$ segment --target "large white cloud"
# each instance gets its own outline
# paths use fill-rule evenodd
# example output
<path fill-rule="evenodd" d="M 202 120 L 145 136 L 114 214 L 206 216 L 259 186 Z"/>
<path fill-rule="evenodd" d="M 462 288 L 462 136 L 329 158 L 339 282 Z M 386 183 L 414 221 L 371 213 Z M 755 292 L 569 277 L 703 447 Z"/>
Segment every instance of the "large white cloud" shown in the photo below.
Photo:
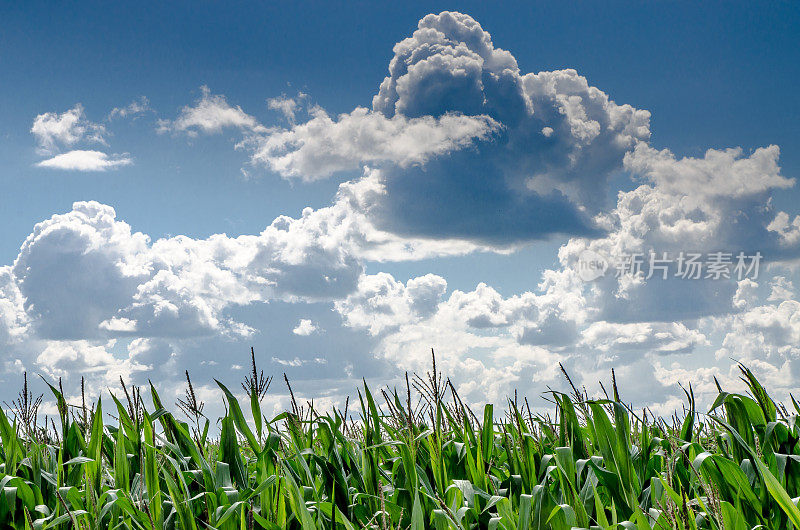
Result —
<path fill-rule="evenodd" d="M 657 151 L 640 143 L 625 159 L 625 165 L 636 179 L 648 182 L 630 191 L 619 193 L 616 207 L 608 213 L 598 215 L 597 222 L 608 231 L 605 237 L 593 239 L 573 238 L 558 251 L 562 275 L 574 275 L 576 263 L 588 251 L 608 259 L 611 267 L 604 277 L 592 284 L 588 294 L 599 311 L 600 319 L 615 321 L 672 321 L 733 312 L 738 277 L 705 281 L 708 271 L 704 269 L 699 280 L 676 278 L 677 260 L 681 253 L 701 253 L 703 262 L 709 253 L 728 252 L 733 263 L 740 252 L 747 256 L 763 254 L 760 272 L 764 273 L 766 264 L 796 256 L 800 248 L 786 245 L 777 232 L 770 229 L 776 216 L 770 198 L 772 192 L 793 185 L 794 181 L 780 175 L 777 148 L 758 149 L 746 157 L 740 149 L 708 150 L 702 158 L 677 158 L 668 151 Z M 618 277 L 614 265 L 637 253 L 643 262 L 641 278 L 625 274 Z M 647 280 L 651 253 L 658 259 L 665 253 L 672 262 L 665 281 L 660 270 Z"/>
<path fill-rule="evenodd" d="M 201 240 L 178 235 L 153 241 L 118 218 L 113 208 L 93 201 L 75 203 L 71 211 L 40 222 L 23 244 L 13 266 L 3 268 L 3 334 L 18 335 L 21 329 L 32 327 L 38 340 L 104 340 L 110 337 L 163 337 L 186 338 L 214 335 L 248 336 L 254 330 L 230 317 L 227 310 L 256 302 L 285 301 L 328 301 L 343 298 L 355 291 L 366 259 L 397 260 L 416 259 L 438 255 L 458 255 L 475 250 L 476 246 L 457 242 L 439 245 L 426 241 L 406 240 L 373 228 L 353 206 L 369 181 L 344 184 L 334 205 L 316 210 L 307 207 L 298 218 L 279 216 L 258 235 L 245 235 L 234 238 L 220 233 Z"/>
<path fill-rule="evenodd" d="M 431 274 L 409 280 L 405 284 L 384 273 L 361 277 L 358 292 L 335 304 L 346 325 L 365 330 L 379 339 L 375 352 L 403 370 L 423 371 L 430 365 L 429 347 L 436 348 L 438 364 L 458 388 L 473 401 L 498 400 L 517 386 L 524 391 L 538 385 L 555 382 L 559 376 L 557 362 L 579 357 L 598 365 L 596 344 L 605 344 L 605 353 L 611 349 L 610 341 L 637 343 L 647 351 L 688 352 L 705 339 L 702 335 L 681 325 L 641 326 L 637 329 L 617 328 L 608 323 L 603 330 L 592 324 L 585 330 L 588 314 L 585 302 L 575 290 L 546 279 L 540 284 L 538 292 L 527 292 L 506 298 L 487 285 L 479 284 L 472 292 L 454 291 L 446 297 L 446 281 L 442 278 Z"/>
<path fill-rule="evenodd" d="M 703 158 L 693 158 L 689 157 L 678 159 L 667 149 L 658 151 L 640 142 L 633 151 L 625 156 L 625 166 L 634 173 L 651 182 L 665 193 L 693 198 L 699 201 L 709 198 L 723 197 L 734 198 L 752 196 L 768 191 L 792 187 L 795 181 L 781 175 L 778 163 L 780 149 L 775 145 L 757 149 L 750 156 L 743 157 L 743 151 L 740 147 L 722 150 L 709 149 Z"/>
<path fill-rule="evenodd" d="M 636 142 L 649 139 L 649 112 L 617 104 L 573 70 L 521 74 L 512 54 L 493 46 L 490 35 L 466 14 L 445 12 L 423 18 L 414 34 L 396 45 L 388 76 L 381 84 L 370 109 L 358 108 L 335 119 L 316 107 L 308 121 L 271 131 L 255 141 L 254 162 L 264 164 L 286 177 L 310 180 L 365 164 L 377 170 L 373 175 L 381 189 L 368 206 L 369 219 L 381 229 L 407 236 L 462 239 L 500 246 L 547 237 L 553 233 L 588 234 L 597 232 L 590 216 L 602 206 L 609 175 L 621 167 L 623 156 Z"/>
<path fill-rule="evenodd" d="M 259 235 L 235 238 L 219 235 L 200 240 L 179 236 L 151 242 L 146 235 L 132 231 L 128 224 L 116 219 L 114 208 L 94 202 L 78 202 L 71 211 L 39 223 L 23 244 L 13 269 L 13 277 L 40 336 L 52 339 L 72 339 L 106 336 L 108 332 L 135 333 L 141 336 L 182 336 L 216 332 L 248 333 L 246 329 L 222 315 L 226 307 L 273 299 L 329 299 L 346 293 L 355 283 L 361 271 L 361 265 L 310 211 L 300 219 L 280 218 Z"/>
<path fill-rule="evenodd" d="M 648 372 L 633 384 L 627 397 L 651 404 L 661 403 L 656 409 L 666 412 L 679 401 L 675 381 L 687 381 L 685 366 L 698 366 L 701 399 L 709 400 L 715 389 L 713 375 L 726 385 L 736 385 L 736 372 L 727 360 L 713 357 L 720 330 L 728 329 L 717 357 L 733 356 L 751 362 L 759 373 L 776 375 L 794 359 L 795 302 L 791 282 L 781 276 L 772 282 L 769 298 L 778 304 L 753 308 L 759 283 L 751 279 L 691 280 L 669 277 L 615 277 L 613 268 L 600 281 L 584 283 L 574 266 L 585 250 L 612 259 L 635 253 L 668 252 L 674 257 L 680 252 L 762 252 L 771 264 L 797 255 L 798 248 L 787 243 L 788 215 L 773 210 L 770 195 L 795 183 L 780 174 L 777 147 L 758 149 L 746 156 L 741 149 L 709 150 L 702 158 L 678 158 L 667 150 L 658 151 L 640 142 L 625 158 L 625 168 L 642 184 L 628 192 L 620 192 L 614 209 L 595 218 L 607 235 L 599 238 L 573 238 L 559 250 L 559 268 L 545 271 L 539 290 L 505 298 L 484 283 L 471 292 L 455 291 L 445 298 L 444 283 L 427 304 L 436 309 L 423 314 L 412 309 L 410 286 L 416 279 L 404 284 L 383 273 L 361 279 L 358 292 L 335 304 L 348 326 L 363 329 L 380 340 L 374 351 L 403 369 L 422 369 L 428 361 L 427 346 L 439 346 L 443 366 L 454 375 L 454 382 L 475 395 L 493 396 L 516 385 L 528 388 L 535 384 L 527 372 L 536 369 L 539 385 L 559 375 L 551 369 L 557 359 L 569 366 L 577 380 L 590 386 L 605 371 L 615 366 L 621 376 Z M 500 383 L 485 383 L 479 371 L 498 376 Z M 761 278 L 768 277 L 770 267 L 762 263 Z"/>
<path fill-rule="evenodd" d="M 23 244 L 13 269 L 14 276 L 24 297 L 27 311 L 32 315 L 39 334 L 44 338 L 65 339 L 70 338 L 79 339 L 97 336 L 100 322 L 115 315 L 118 309 L 128 304 L 137 285 L 152 273 L 147 255 L 149 244 L 148 238 L 140 233 L 132 233 L 130 226 L 116 219 L 113 208 L 94 202 L 74 203 L 72 212 L 56 215 L 45 221 L 38 223 Z"/>
<path fill-rule="evenodd" d="M 257 302 L 332 300 L 353 290 L 364 266 L 350 251 L 347 231 L 337 233 L 332 209 L 308 210 L 299 218 L 280 217 L 260 234 L 230 238 L 221 233 L 202 240 L 179 236 L 154 241 L 117 218 L 113 207 L 91 201 L 74 203 L 72 210 L 38 223 L 22 246 L 13 266 L 0 268 L 0 344 L 8 358 L 6 370 L 29 369 L 54 377 L 78 373 L 86 375 L 92 388 L 99 389 L 120 375 L 141 382 L 140 376 L 164 380 L 179 377 L 187 361 L 186 352 L 204 351 L 200 343 L 210 344 L 222 339 L 218 347 L 251 335 L 256 330 L 229 315 L 230 310 Z"/>
<path fill-rule="evenodd" d="M 732 316 L 726 323 L 728 331 L 717 354 L 719 358 L 732 357 L 746 362 L 756 360 L 766 361 L 777 367 L 785 365 L 792 370 L 786 374 L 796 378 L 799 374 L 797 362 L 800 358 L 800 302 L 794 299 L 755 306 L 740 314 Z"/>

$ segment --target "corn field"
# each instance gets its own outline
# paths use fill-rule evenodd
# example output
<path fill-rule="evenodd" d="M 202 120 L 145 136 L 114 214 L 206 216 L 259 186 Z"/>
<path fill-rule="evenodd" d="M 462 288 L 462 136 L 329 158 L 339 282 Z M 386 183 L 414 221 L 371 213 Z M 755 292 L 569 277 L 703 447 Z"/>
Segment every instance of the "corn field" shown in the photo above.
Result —
<path fill-rule="evenodd" d="M 792 411 L 773 401 L 748 368 L 740 367 L 747 394 L 729 393 L 722 389 L 707 414 L 697 411 L 690 386 L 683 413 L 667 419 L 631 408 L 620 399 L 616 381 L 603 399 L 593 399 L 573 386 L 570 394 L 553 391 L 544 396 L 552 403 L 551 415 L 533 414 L 527 399 L 510 398 L 501 408 L 488 405 L 476 413 L 463 403 L 451 382 L 435 371 L 406 377 L 404 388 L 372 392 L 365 383 L 357 392 L 358 406 L 347 404 L 343 410 L 317 411 L 310 402 L 300 406 L 292 395 L 291 409 L 271 419 L 262 414 L 261 403 L 272 382 L 256 369 L 254 355 L 251 373 L 242 385 L 248 399 L 240 401 L 224 384 L 217 382 L 226 404 L 226 416 L 211 421 L 204 414 L 187 373 L 187 393 L 170 411 L 150 384 L 148 404 L 140 388 L 122 383 L 119 393 L 95 402 L 67 403 L 60 382 L 48 382 L 59 416 L 42 421 L 38 410 L 41 400 L 24 387 L 18 399 L 0 409 L 0 486 L 0 520 L 3 528 L 148 529 L 437 529 L 543 529 L 592 528 L 745 530 L 800 528 L 800 429 L 797 424 L 800 407 L 792 398 Z"/>

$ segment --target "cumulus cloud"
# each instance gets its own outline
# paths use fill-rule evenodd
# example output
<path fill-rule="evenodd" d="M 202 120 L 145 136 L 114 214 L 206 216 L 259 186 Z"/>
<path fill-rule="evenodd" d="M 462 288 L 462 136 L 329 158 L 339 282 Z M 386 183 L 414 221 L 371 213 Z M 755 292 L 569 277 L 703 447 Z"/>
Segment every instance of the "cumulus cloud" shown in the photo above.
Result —
<path fill-rule="evenodd" d="M 26 311 L 33 316 L 40 337 L 56 339 L 78 339 L 96 337 L 98 323 L 116 315 L 118 309 L 126 306 L 137 285 L 149 275 L 149 265 L 146 256 L 149 240 L 144 234 L 132 232 L 130 226 L 116 219 L 113 208 L 94 202 L 74 203 L 72 211 L 54 216 L 37 224 L 22 246 L 13 268 L 14 277 L 25 300 Z"/>
<path fill-rule="evenodd" d="M 527 388 L 556 380 L 559 376 L 557 363 L 578 356 L 595 367 L 601 361 L 591 339 L 595 336 L 607 342 L 605 352 L 616 351 L 613 344 L 638 344 L 644 351 L 659 350 L 669 353 L 686 353 L 705 340 L 702 335 L 681 325 L 646 325 L 634 330 L 607 324 L 605 329 L 590 326 L 581 334 L 589 322 L 586 302 L 574 287 L 562 284 L 554 277 L 543 279 L 537 291 L 504 297 L 488 285 L 480 284 L 472 291 L 454 291 L 447 297 L 444 278 L 430 274 L 401 283 L 386 273 L 362 276 L 357 292 L 334 304 L 347 326 L 363 329 L 379 340 L 375 352 L 403 370 L 426 370 L 430 361 L 430 346 L 437 350 L 437 363 L 464 395 L 477 402 L 501 399 L 516 386 Z M 611 366 L 612 356 L 606 355 L 605 366 Z"/>
<path fill-rule="evenodd" d="M 109 334 L 148 337 L 177 337 L 200 336 L 212 333 L 248 336 L 253 330 L 225 315 L 230 307 L 271 300 L 302 301 L 330 300 L 342 297 L 353 291 L 363 270 L 362 261 L 355 250 L 363 235 L 347 222 L 347 210 L 333 207 L 319 210 L 306 209 L 300 218 L 280 216 L 260 234 L 231 238 L 221 233 L 202 240 L 178 236 L 151 241 L 147 235 L 133 231 L 128 224 L 116 218 L 116 212 L 109 206 L 90 201 L 75 203 L 71 211 L 38 223 L 23 245 L 12 269 L 7 272 L 11 304 L 24 300 L 24 307 L 40 337 L 56 340 L 105 337 Z"/>
<path fill-rule="evenodd" d="M 91 122 L 87 119 L 82 104 L 77 104 L 72 108 L 60 114 L 55 112 L 47 112 L 36 116 L 30 131 L 36 139 L 40 155 L 50 155 L 57 152 L 63 147 L 70 147 L 81 141 L 85 141 L 104 144 L 106 131 L 103 125 Z"/>
<path fill-rule="evenodd" d="M 397 328 L 402 325 L 416 320 L 435 310 L 446 289 L 446 281 L 442 278 L 432 274 L 410 280 L 408 286 L 398 282 L 388 273 L 379 273 L 375 275 L 365 275 L 360 278 L 357 291 L 344 300 L 337 303 L 336 307 L 348 325 L 367 329 L 373 335 L 378 335 Z M 417 312 L 417 308 L 427 308 L 424 313 Z"/>
<path fill-rule="evenodd" d="M 436 255 L 460 255 L 477 248 L 458 242 L 435 245 L 428 241 L 406 240 L 373 228 L 352 206 L 359 183 L 346 183 L 332 206 L 315 210 L 307 207 L 299 217 L 279 216 L 259 234 L 230 237 L 220 233 L 201 240 L 178 235 L 154 241 L 117 218 L 114 208 L 92 201 L 75 203 L 69 212 L 55 215 L 37 224 L 22 245 L 13 267 L 4 267 L 4 286 L 0 298 L 4 308 L 2 333 L 10 338 L 30 329 L 41 340 L 103 340 L 109 338 L 167 338 L 182 339 L 213 336 L 248 337 L 256 330 L 230 316 L 230 309 L 273 300 L 315 302 L 342 299 L 356 290 L 367 259 L 413 260 Z M 425 306 L 430 290 L 439 288 L 421 282 L 413 287 L 415 311 Z"/>
<path fill-rule="evenodd" d="M 733 356 L 739 359 L 771 359 L 777 357 L 787 360 L 796 359 L 800 353 L 800 304 L 797 300 L 785 300 L 775 304 L 766 304 L 755 307 L 746 312 L 734 316 L 731 320 L 731 330 L 723 341 L 723 346 L 718 352 L 718 356 Z"/>
<path fill-rule="evenodd" d="M 45 374 L 53 378 L 67 377 L 77 373 L 95 380 L 99 376 L 107 384 L 117 381 L 119 377 L 129 378 L 132 372 L 145 369 L 145 366 L 134 363 L 129 359 L 117 359 L 109 350 L 115 346 L 115 341 L 110 341 L 104 344 L 96 344 L 83 340 L 74 341 L 49 341 L 36 359 L 37 366 L 41 367 Z"/>
<path fill-rule="evenodd" d="M 793 181 L 782 176 L 777 165 L 778 150 L 774 148 L 759 149 L 745 157 L 740 149 L 708 150 L 702 158 L 677 158 L 668 151 L 656 151 L 641 144 L 625 158 L 625 166 L 637 180 L 649 182 L 632 190 L 619 193 L 616 207 L 607 213 L 599 214 L 596 219 L 608 234 L 597 239 L 573 238 L 559 250 L 560 275 L 576 275 L 575 267 L 582 254 L 588 251 L 618 264 L 633 255 L 639 255 L 643 263 L 641 276 L 619 275 L 612 266 L 606 275 L 591 285 L 591 304 L 599 309 L 598 317 L 604 320 L 621 322 L 672 321 L 729 313 L 744 305 L 744 293 L 737 294 L 743 287 L 735 276 L 706 281 L 707 270 L 698 281 L 677 277 L 677 260 L 681 254 L 700 253 L 704 262 L 710 252 L 727 252 L 735 264 L 738 255 L 751 256 L 761 253 L 765 260 L 781 260 L 798 253 L 800 249 L 785 247 L 777 233 L 768 229 L 775 216 L 770 199 L 771 192 L 793 185 Z M 673 262 L 665 280 L 659 273 L 647 279 L 650 256 L 663 257 L 664 252 Z"/>
<path fill-rule="evenodd" d="M 770 281 L 771 291 L 767 301 L 774 302 L 787 301 L 793 299 L 795 296 L 794 286 L 792 281 L 783 276 L 777 276 Z"/>
<path fill-rule="evenodd" d="M 183 132 L 190 136 L 196 136 L 200 133 L 210 134 L 219 133 L 225 128 L 237 128 L 242 131 L 257 132 L 267 132 L 265 128 L 252 116 L 244 112 L 240 106 L 231 106 L 224 96 L 212 94 L 208 86 L 201 86 L 202 95 L 193 106 L 184 106 L 175 120 L 159 120 L 158 132 Z"/>
<path fill-rule="evenodd" d="M 795 299 L 787 299 L 783 296 L 775 297 L 775 289 L 762 304 L 754 304 L 745 311 L 721 319 L 717 324 L 725 333 L 720 346 L 716 351 L 716 359 L 721 360 L 731 358 L 744 363 L 751 368 L 776 395 L 778 399 L 785 399 L 790 391 L 794 391 L 797 379 L 800 375 L 800 303 Z M 777 280 L 773 285 L 782 285 L 783 281 Z"/>
<path fill-rule="evenodd" d="M 308 319 L 301 319 L 297 325 L 292 331 L 295 335 L 302 336 L 308 336 L 314 333 L 320 331 L 316 324 L 314 324 L 312 320 Z"/>
<path fill-rule="evenodd" d="M 108 155 L 102 152 L 93 150 L 73 150 L 36 163 L 38 167 L 53 169 L 75 171 L 104 171 L 132 164 L 132 160 L 128 154 L 112 155 Z"/>
<path fill-rule="evenodd" d="M 794 186 L 795 180 L 781 176 L 778 162 L 780 150 L 776 145 L 757 149 L 750 155 L 744 158 L 742 148 L 732 148 L 723 150 L 709 149 L 703 158 L 695 158 L 689 157 L 678 159 L 667 149 L 659 151 L 640 142 L 634 150 L 625 156 L 625 167 L 638 176 L 651 182 L 660 190 L 671 195 L 682 195 L 700 200 L 723 196 L 729 198 L 736 198 L 750 196 L 773 190 L 784 189 Z"/>
<path fill-rule="evenodd" d="M 633 190 L 619 193 L 616 208 L 596 218 L 608 235 L 598 239 L 573 238 L 559 250 L 560 269 L 551 274 L 572 278 L 576 273 L 575 265 L 585 251 L 611 259 L 638 253 L 644 257 L 643 275 L 616 277 L 613 267 L 607 275 L 580 288 L 594 321 L 582 331 L 579 345 L 600 352 L 602 363 L 613 362 L 618 366 L 655 366 L 656 384 L 663 385 L 681 381 L 697 382 L 706 400 L 716 392 L 713 375 L 728 389 L 736 386 L 737 373 L 729 358 L 743 361 L 777 389 L 787 389 L 778 374 L 796 374 L 794 343 L 795 297 L 791 280 L 781 276 L 770 278 L 771 265 L 798 256 L 798 245 L 787 244 L 789 217 L 774 213 L 770 195 L 794 185 L 794 181 L 781 175 L 778 163 L 779 149 L 772 147 L 757 149 L 747 156 L 741 149 L 709 150 L 701 157 L 676 158 L 669 150 L 657 151 L 641 143 L 625 157 L 625 166 L 637 181 L 646 182 Z M 723 250 L 735 256 L 738 251 L 763 253 L 768 262 L 756 278 L 710 280 L 705 272 L 698 281 L 676 277 L 674 267 L 665 280 L 659 274 L 647 279 L 647 254 L 668 252 L 674 259 L 681 251 L 707 253 Z M 698 356 L 689 361 L 662 363 L 658 357 L 680 355 L 692 351 Z M 683 368 L 686 364 L 697 366 L 698 370 Z M 659 386 L 662 397 L 668 393 Z M 636 362 L 631 354 L 644 360 Z"/>
<path fill-rule="evenodd" d="M 69 373 L 85 373 L 99 389 L 120 374 L 135 381 L 143 372 L 150 375 L 158 366 L 158 378 L 164 380 L 181 376 L 183 366 L 177 367 L 177 360 L 186 350 L 197 351 L 198 345 L 220 340 L 219 347 L 252 335 L 257 330 L 231 316 L 232 309 L 270 301 L 307 302 L 331 300 L 353 291 L 364 264 L 352 254 L 352 234 L 336 225 L 335 209 L 306 210 L 300 218 L 279 217 L 260 234 L 233 238 L 220 234 L 202 240 L 179 236 L 153 240 L 117 218 L 113 207 L 90 201 L 74 203 L 72 210 L 38 223 L 23 244 L 13 266 L 0 268 L 0 346 L 23 365 L 54 377 Z M 300 322 L 298 333 L 320 327 L 309 320 L 308 324 Z"/>
<path fill-rule="evenodd" d="M 733 306 L 737 309 L 743 309 L 752 305 L 757 301 L 758 295 L 758 283 L 748 278 L 746 278 L 738 282 L 736 291 L 733 298 Z"/>
<path fill-rule="evenodd" d="M 797 247 L 800 242 L 800 215 L 796 215 L 792 220 L 788 213 L 781 211 L 776 213 L 775 217 L 766 228 L 768 230 L 777 234 L 781 245 L 788 248 Z"/>
<path fill-rule="evenodd" d="M 10 266 L 0 267 L 0 345 L 15 343 L 22 339 L 28 330 L 29 320 L 28 316 L 24 309 L 24 299 L 15 280 Z"/>
<path fill-rule="evenodd" d="M 314 108 L 308 121 L 267 132 L 254 143 L 253 162 L 263 164 L 286 177 L 311 180 L 368 164 L 382 192 L 371 197 L 369 217 L 378 228 L 406 236 L 461 239 L 502 246 L 546 237 L 555 233 L 588 235 L 597 232 L 591 217 L 602 205 L 609 174 L 620 168 L 624 154 L 638 142 L 649 139 L 649 112 L 617 104 L 573 70 L 522 74 L 510 52 L 494 47 L 490 35 L 469 15 L 445 12 L 423 18 L 414 34 L 396 45 L 388 73 L 372 102 L 372 109 L 359 108 L 333 119 L 321 109 Z"/>

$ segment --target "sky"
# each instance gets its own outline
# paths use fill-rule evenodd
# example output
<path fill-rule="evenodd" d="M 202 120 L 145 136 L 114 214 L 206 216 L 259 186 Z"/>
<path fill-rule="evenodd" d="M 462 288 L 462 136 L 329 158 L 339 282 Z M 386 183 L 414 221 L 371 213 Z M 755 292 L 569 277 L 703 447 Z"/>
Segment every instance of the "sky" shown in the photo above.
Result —
<path fill-rule="evenodd" d="M 63 381 L 68 394 L 76 394 L 82 374 L 94 392 L 117 385 L 119 375 L 136 384 L 152 382 L 179 397 L 186 369 L 209 403 L 219 403 L 214 377 L 236 386 L 249 370 L 249 348 L 254 347 L 260 368 L 276 377 L 268 398 L 276 412 L 286 405 L 288 390 L 278 382 L 286 372 L 298 394 L 325 406 L 342 404 L 364 377 L 374 385 L 398 385 L 406 371 L 426 371 L 434 347 L 438 363 L 469 403 L 501 402 L 515 390 L 533 397 L 565 385 L 559 363 L 592 394 L 615 368 L 624 399 L 666 415 L 681 405 L 681 385 L 691 383 L 702 404 L 711 402 L 719 384 L 739 389 L 737 361 L 748 365 L 783 400 L 800 378 L 800 277 L 800 190 L 796 182 L 800 167 L 798 11 L 792 2 L 754 3 L 687 2 L 367 3 L 174 2 L 169 4 L 31 3 L 0 6 L 0 400 L 12 400 L 23 372 Z M 696 279 L 683 260 L 693 255 L 701 268 Z"/>

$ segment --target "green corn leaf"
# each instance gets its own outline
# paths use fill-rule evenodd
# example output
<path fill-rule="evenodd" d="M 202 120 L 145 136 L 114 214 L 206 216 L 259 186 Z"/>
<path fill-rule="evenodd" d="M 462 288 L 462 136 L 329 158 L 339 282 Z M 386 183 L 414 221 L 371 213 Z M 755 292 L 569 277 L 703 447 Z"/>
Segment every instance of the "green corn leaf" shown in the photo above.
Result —
<path fill-rule="evenodd" d="M 247 440 L 250 447 L 256 453 L 260 452 L 261 447 L 257 439 L 252 432 L 245 419 L 237 399 L 221 382 L 215 379 L 215 381 L 219 387 L 223 390 L 227 399 L 227 403 L 234 422 L 237 429 Z"/>

